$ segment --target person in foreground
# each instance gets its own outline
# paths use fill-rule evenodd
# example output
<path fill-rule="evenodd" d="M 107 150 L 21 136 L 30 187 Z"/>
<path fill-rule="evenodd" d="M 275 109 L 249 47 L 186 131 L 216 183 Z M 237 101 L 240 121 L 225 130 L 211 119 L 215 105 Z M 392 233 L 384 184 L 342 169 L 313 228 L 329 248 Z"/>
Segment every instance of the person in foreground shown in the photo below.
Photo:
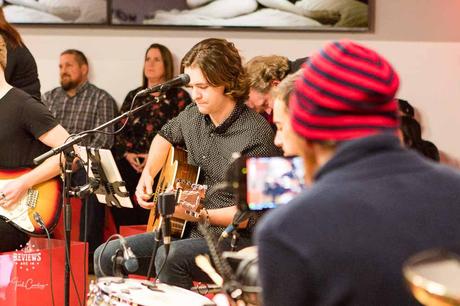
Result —
<path fill-rule="evenodd" d="M 195 255 L 209 253 L 208 247 L 197 227 L 196 221 L 203 221 L 210 224 L 209 231 L 220 236 L 226 226 L 231 224 L 237 209 L 231 192 L 218 187 L 218 183 L 225 183 L 226 173 L 233 161 L 232 152 L 238 152 L 243 156 L 257 156 L 278 155 L 280 151 L 273 145 L 274 134 L 267 121 L 261 116 L 247 107 L 244 103 L 248 96 L 249 87 L 239 54 L 233 43 L 223 39 L 210 38 L 197 43 L 185 56 L 182 61 L 182 70 L 191 77 L 189 85 L 194 103 L 188 106 L 176 117 L 163 126 L 152 141 L 147 161 L 137 188 L 136 194 L 139 204 L 145 208 L 153 208 L 152 198 L 152 186 L 154 178 L 163 166 L 171 146 L 185 147 L 188 152 L 188 163 L 201 167 L 200 180 L 209 187 L 204 202 L 204 206 L 198 219 L 187 215 L 181 206 L 176 206 L 174 216 L 191 221 L 188 238 L 172 242 L 165 266 L 158 278 L 165 283 L 190 289 L 193 280 L 211 282 L 208 276 L 195 265 Z M 154 245 L 154 234 L 152 232 L 126 238 L 127 243 L 139 260 L 138 274 L 147 274 L 148 265 Z M 112 266 L 111 257 L 119 246 L 119 241 L 112 241 L 101 256 L 103 245 L 96 250 L 94 263 L 96 275 L 111 274 Z M 256 218 L 250 218 L 248 222 L 244 222 L 245 229 L 241 230 L 238 248 L 242 248 L 251 244 L 251 235 Z M 163 245 L 158 251 L 155 262 L 157 273 L 165 261 L 165 251 Z"/>
<path fill-rule="evenodd" d="M 7 47 L 5 41 L 0 36 L 0 120 L 2 127 L 0 131 L 0 141 L 3 145 L 0 151 L 0 171 L 7 170 L 5 178 L 3 171 L 0 180 L 0 213 L 11 211 L 25 195 L 28 189 L 60 174 L 60 164 L 58 155 L 49 158 L 40 165 L 28 172 L 12 179 L 11 171 L 33 167 L 33 159 L 52 148 L 63 144 L 69 135 L 66 131 L 55 119 L 44 104 L 40 102 L 22 90 L 16 88 L 7 83 L 4 72 L 7 64 Z M 24 247 L 30 238 L 28 234 L 20 230 L 4 219 L 0 217 L 0 252 L 11 251 Z M 3 181 L 6 177 L 7 181 Z"/>
<path fill-rule="evenodd" d="M 398 75 L 385 58 L 370 49 L 347 40 L 328 44 L 304 66 L 302 77 L 296 81 L 295 90 L 290 100 L 291 120 L 295 142 L 306 167 L 306 180 L 311 185 L 309 189 L 286 205 L 267 214 L 256 228 L 263 305 L 419 305 L 405 285 L 402 272 L 403 263 L 411 256 L 426 249 L 455 247 L 460 242 L 460 173 L 426 159 L 402 146 L 397 136 L 398 122 L 398 106 L 394 98 L 399 86 Z"/>

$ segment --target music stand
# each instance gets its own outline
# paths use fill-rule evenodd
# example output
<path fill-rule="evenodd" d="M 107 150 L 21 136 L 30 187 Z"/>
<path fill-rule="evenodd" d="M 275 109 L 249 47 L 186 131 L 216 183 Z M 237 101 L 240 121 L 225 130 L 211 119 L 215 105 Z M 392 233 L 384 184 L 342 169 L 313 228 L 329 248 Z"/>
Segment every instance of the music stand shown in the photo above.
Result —
<path fill-rule="evenodd" d="M 123 207 L 128 208 L 133 208 L 133 205 L 126 187 L 117 167 L 116 163 L 110 150 L 106 149 L 99 149 L 90 147 L 78 146 L 79 151 L 79 155 L 85 164 L 85 168 L 88 169 L 89 183 L 88 181 L 90 187 L 100 203 L 103 203 L 110 207 L 114 206 L 119 208 Z"/>
<path fill-rule="evenodd" d="M 164 95 L 160 95 L 146 103 L 131 109 L 107 122 L 106 122 L 91 130 L 82 132 L 74 136 L 67 142 L 57 147 L 53 148 L 37 157 L 33 159 L 34 164 L 39 165 L 47 159 L 52 156 L 63 153 L 65 158 L 65 162 L 63 171 L 64 209 L 64 219 L 65 231 L 66 251 L 65 272 L 64 279 L 64 305 L 69 306 L 70 260 L 70 244 L 71 222 L 71 210 L 70 197 L 78 197 L 77 193 L 73 191 L 70 185 L 72 172 L 72 165 L 75 155 L 72 146 L 80 143 L 95 133 L 100 131 L 139 111 L 146 108 L 154 103 L 158 103 L 163 100 Z M 169 89 L 170 87 L 163 86 L 154 90 L 160 92 L 164 89 Z M 133 102 L 138 95 L 133 97 Z"/>

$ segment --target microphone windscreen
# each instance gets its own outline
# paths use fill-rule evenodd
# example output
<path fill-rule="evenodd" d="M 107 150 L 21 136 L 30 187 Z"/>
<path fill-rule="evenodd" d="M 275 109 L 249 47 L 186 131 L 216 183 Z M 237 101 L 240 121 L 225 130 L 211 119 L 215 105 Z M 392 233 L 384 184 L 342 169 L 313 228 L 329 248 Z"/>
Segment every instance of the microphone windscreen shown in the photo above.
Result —
<path fill-rule="evenodd" d="M 138 260 L 134 257 L 132 257 L 124 261 L 124 267 L 127 273 L 133 273 L 137 271 L 139 267 L 138 262 Z"/>
<path fill-rule="evenodd" d="M 186 85 L 190 82 L 190 78 L 188 74 L 183 74 L 179 75 L 181 76 L 182 83 L 185 85 Z"/>

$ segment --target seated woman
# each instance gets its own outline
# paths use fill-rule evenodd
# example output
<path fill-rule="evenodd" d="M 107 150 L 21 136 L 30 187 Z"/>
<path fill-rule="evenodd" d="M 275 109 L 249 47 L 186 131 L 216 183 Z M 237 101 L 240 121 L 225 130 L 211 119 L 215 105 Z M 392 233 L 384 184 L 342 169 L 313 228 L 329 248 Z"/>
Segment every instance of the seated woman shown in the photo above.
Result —
<path fill-rule="evenodd" d="M 187 91 L 181 88 L 172 88 L 166 92 L 165 99 L 159 103 L 154 103 L 148 108 L 133 114 L 121 133 L 117 135 L 113 149 L 114 154 L 121 174 L 126 183 L 130 195 L 134 195 L 136 187 L 145 164 L 145 160 L 152 139 L 165 123 L 179 114 L 192 101 Z M 131 108 L 133 98 L 139 91 L 167 81 L 173 78 L 174 64 L 172 54 L 168 48 L 160 44 L 155 43 L 149 46 L 145 54 L 142 85 L 128 93 L 119 111 L 126 112 Z M 116 208 L 112 210 L 117 228 L 122 225 L 147 224 L 149 212 L 135 203 L 134 209 Z M 133 107 L 139 106 L 155 99 L 159 93 L 154 93 L 136 98 Z M 125 122 L 123 120 L 119 127 Z"/>

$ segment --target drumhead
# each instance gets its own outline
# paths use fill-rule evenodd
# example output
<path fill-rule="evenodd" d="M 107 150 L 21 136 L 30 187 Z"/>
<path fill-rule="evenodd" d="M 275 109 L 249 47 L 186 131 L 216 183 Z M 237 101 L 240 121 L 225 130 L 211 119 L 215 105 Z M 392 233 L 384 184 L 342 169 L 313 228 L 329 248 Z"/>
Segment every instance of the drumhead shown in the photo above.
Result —
<path fill-rule="evenodd" d="M 110 300 L 119 301 L 116 305 L 120 305 L 159 306 L 185 305 L 192 306 L 200 306 L 215 305 L 212 301 L 205 297 L 191 291 L 182 288 L 161 283 L 157 283 L 154 287 L 152 282 L 136 279 L 125 279 L 114 277 L 107 277 L 103 278 L 99 278 L 96 285 L 98 290 L 104 295 L 113 298 Z M 90 294 L 95 290 L 91 290 Z M 93 296 L 92 300 L 95 300 Z"/>

